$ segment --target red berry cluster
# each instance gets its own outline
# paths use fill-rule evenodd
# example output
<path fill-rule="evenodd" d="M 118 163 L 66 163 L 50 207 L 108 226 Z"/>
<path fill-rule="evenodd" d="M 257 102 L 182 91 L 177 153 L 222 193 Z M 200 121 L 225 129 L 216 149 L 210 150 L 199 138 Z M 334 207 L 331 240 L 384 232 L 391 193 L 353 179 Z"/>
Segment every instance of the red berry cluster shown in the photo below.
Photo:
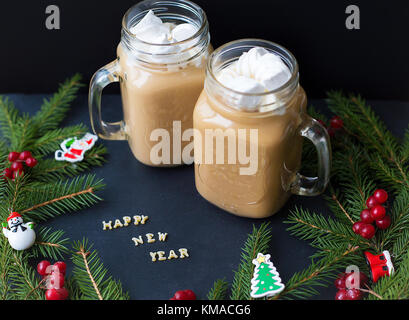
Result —
<path fill-rule="evenodd" d="M 364 286 L 368 283 L 368 279 L 366 275 L 362 272 L 359 273 L 359 286 L 355 285 L 355 276 L 353 272 L 349 273 L 344 273 L 340 274 L 338 278 L 335 281 L 335 285 L 338 290 L 335 296 L 335 300 L 360 300 L 362 297 L 362 292 L 358 289 Z"/>
<path fill-rule="evenodd" d="M 352 228 L 354 233 L 358 234 L 367 239 L 371 239 L 375 234 L 375 228 L 373 224 L 375 222 L 376 226 L 380 229 L 386 229 L 390 226 L 391 222 L 390 216 L 386 215 L 385 207 L 380 204 L 385 203 L 388 198 L 388 195 L 386 191 L 382 189 L 377 189 L 372 196 L 367 199 L 366 204 L 367 208 L 362 211 L 360 215 L 360 221 L 354 223 Z"/>
<path fill-rule="evenodd" d="M 8 158 L 8 159 L 11 163 L 10 167 L 3 170 L 2 177 L 5 179 L 11 179 L 13 180 L 19 176 L 22 176 L 24 173 L 24 168 L 23 163 L 24 163 L 29 167 L 35 167 L 37 164 L 37 160 L 31 155 L 30 151 L 24 151 L 20 153 L 14 151 L 9 153 Z"/>
<path fill-rule="evenodd" d="M 334 137 L 336 132 L 340 130 L 343 126 L 343 121 L 339 116 L 335 116 L 330 119 L 330 124 L 328 128 L 324 122 L 325 121 L 319 120 L 318 121 L 326 128 L 327 128 L 328 134 L 331 136 L 329 137 Z"/>
<path fill-rule="evenodd" d="M 170 300 L 196 300 L 196 297 L 195 293 L 191 290 L 178 290 Z"/>
<path fill-rule="evenodd" d="M 45 294 L 46 300 L 66 300 L 69 294 L 68 290 L 64 287 L 66 267 L 65 263 L 60 261 L 56 262 L 53 266 L 48 260 L 44 260 L 39 262 L 37 266 L 37 271 L 43 278 L 46 283 L 46 290 Z"/>

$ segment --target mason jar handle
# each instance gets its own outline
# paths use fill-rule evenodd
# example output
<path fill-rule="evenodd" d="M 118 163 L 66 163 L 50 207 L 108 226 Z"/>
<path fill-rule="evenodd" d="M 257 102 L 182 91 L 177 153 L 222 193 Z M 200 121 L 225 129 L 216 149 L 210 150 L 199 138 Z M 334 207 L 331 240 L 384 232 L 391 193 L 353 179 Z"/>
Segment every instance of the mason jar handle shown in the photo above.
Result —
<path fill-rule="evenodd" d="M 298 134 L 310 140 L 316 148 L 318 156 L 318 173 L 317 177 L 306 177 L 297 172 L 295 181 L 291 184 L 291 192 L 298 195 L 309 196 L 314 196 L 323 192 L 328 184 L 330 176 L 331 162 L 331 149 L 330 140 L 326 129 L 316 120 L 306 115 L 303 122 L 298 129 Z"/>
<path fill-rule="evenodd" d="M 119 82 L 119 64 L 117 60 L 114 61 L 99 69 L 93 76 L 90 83 L 89 96 L 89 106 L 90 120 L 93 131 L 100 137 L 103 139 L 112 140 L 125 140 L 126 138 L 124 121 L 109 123 L 102 120 L 101 109 L 101 102 L 102 90 L 111 83 L 115 82 Z"/>

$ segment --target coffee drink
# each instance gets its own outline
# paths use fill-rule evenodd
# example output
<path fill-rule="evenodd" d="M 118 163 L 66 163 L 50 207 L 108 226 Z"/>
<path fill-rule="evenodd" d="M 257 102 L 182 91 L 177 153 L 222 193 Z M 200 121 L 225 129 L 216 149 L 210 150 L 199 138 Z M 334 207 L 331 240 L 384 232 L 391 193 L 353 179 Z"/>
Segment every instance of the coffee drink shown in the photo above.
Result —
<path fill-rule="evenodd" d="M 271 42 L 260 40 L 240 40 L 228 44 L 216 50 L 210 57 L 206 74 L 205 87 L 196 104 L 194 115 L 194 129 L 198 131 L 195 137 L 195 181 L 198 192 L 209 201 L 219 207 L 236 215 L 254 218 L 263 218 L 278 212 L 292 193 L 307 195 L 313 195 L 321 193 L 328 181 L 330 161 L 330 148 L 327 133 L 321 125 L 306 114 L 306 94 L 298 82 L 298 68 L 295 58 L 285 49 Z M 301 159 L 303 136 L 309 138 L 316 144 L 319 155 L 319 177 L 309 178 L 299 174 Z"/>
<path fill-rule="evenodd" d="M 117 49 L 117 59 L 98 71 L 93 77 L 90 90 L 90 109 L 93 128 L 100 137 L 107 139 L 127 139 L 134 155 L 142 163 L 153 166 L 170 166 L 179 165 L 184 162 L 171 158 L 167 161 L 163 161 L 160 153 L 155 153 L 154 146 L 159 143 L 154 133 L 158 129 L 165 130 L 172 138 L 174 121 L 179 121 L 182 132 L 193 127 L 192 117 L 195 103 L 203 88 L 207 58 L 212 49 L 209 39 L 208 26 L 205 14 L 198 6 L 187 0 L 169 1 L 156 1 L 148 0 L 140 3 L 128 10 L 123 19 L 122 37 Z M 102 88 L 109 83 L 119 80 L 123 107 L 124 121 L 114 124 L 107 124 L 101 120 L 100 109 L 100 96 Z M 163 141 L 169 144 L 169 149 L 173 150 L 173 140 Z M 182 142 L 182 148 L 189 142 Z"/>

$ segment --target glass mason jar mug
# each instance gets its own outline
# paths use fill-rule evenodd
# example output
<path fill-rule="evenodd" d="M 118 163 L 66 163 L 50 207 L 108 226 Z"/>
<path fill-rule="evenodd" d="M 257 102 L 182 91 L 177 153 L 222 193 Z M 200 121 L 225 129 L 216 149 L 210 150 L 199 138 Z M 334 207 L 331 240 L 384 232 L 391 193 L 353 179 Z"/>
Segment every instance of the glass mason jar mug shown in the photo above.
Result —
<path fill-rule="evenodd" d="M 306 114 L 307 95 L 299 84 L 299 75 L 297 61 L 291 53 L 280 45 L 265 40 L 245 39 L 229 43 L 217 49 L 211 54 L 207 63 L 205 85 L 194 110 L 194 120 L 195 138 L 194 142 L 195 158 L 195 181 L 198 192 L 207 200 L 225 210 L 236 215 L 254 218 L 263 218 L 273 215 L 283 206 L 291 194 L 312 196 L 321 193 L 325 188 L 329 180 L 331 157 L 330 143 L 327 132 L 318 122 Z M 261 47 L 279 56 L 291 73 L 289 80 L 277 89 L 263 93 L 244 93 L 233 90 L 223 85 L 216 76 L 220 71 L 236 61 L 241 55 L 255 47 Z M 318 151 L 318 177 L 305 177 L 298 172 L 301 161 L 303 136 L 312 141 Z M 238 103 L 250 99 L 258 103 L 251 110 L 237 107 Z"/>
<path fill-rule="evenodd" d="M 198 97 L 203 88 L 206 61 L 211 50 L 208 22 L 204 12 L 198 5 L 186 0 L 177 0 L 167 1 L 147 0 L 139 3 L 128 10 L 123 18 L 122 25 L 121 40 L 117 48 L 117 59 L 97 71 L 91 80 L 89 95 L 89 105 L 91 124 L 94 131 L 101 138 L 111 140 L 127 140 L 134 155 L 142 163 L 153 166 L 170 166 L 182 164 L 180 157 L 169 158 L 174 143 L 182 150 L 189 141 L 175 142 L 170 139 L 163 138 L 162 144 L 169 143 L 159 151 L 153 147 L 158 144 L 158 136 L 152 133 L 157 129 L 166 131 L 169 137 L 173 137 L 174 127 L 182 132 L 193 127 L 193 110 Z M 197 32 L 186 40 L 164 44 L 154 44 L 143 41 L 129 31 L 142 20 L 150 10 L 165 23 L 176 25 L 183 23 L 189 23 L 197 27 Z M 124 120 L 116 123 L 109 123 L 102 120 L 101 113 L 101 96 L 103 88 L 113 82 L 119 82 L 122 99 Z"/>

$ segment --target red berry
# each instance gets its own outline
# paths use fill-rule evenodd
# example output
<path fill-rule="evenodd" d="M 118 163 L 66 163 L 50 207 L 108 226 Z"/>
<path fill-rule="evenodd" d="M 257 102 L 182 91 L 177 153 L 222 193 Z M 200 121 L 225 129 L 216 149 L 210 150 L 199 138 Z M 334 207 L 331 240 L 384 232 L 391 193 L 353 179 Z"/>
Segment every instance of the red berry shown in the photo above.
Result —
<path fill-rule="evenodd" d="M 185 296 L 185 300 L 196 300 L 196 296 L 194 292 L 191 290 L 184 290 Z"/>
<path fill-rule="evenodd" d="M 30 157 L 31 157 L 31 152 L 29 151 L 25 151 L 21 152 L 19 156 L 19 160 L 23 160 L 23 161 Z"/>
<path fill-rule="evenodd" d="M 23 171 L 23 164 L 20 162 L 15 161 L 13 162 L 12 163 L 10 168 L 12 169 L 10 170 L 17 171 Z"/>
<path fill-rule="evenodd" d="M 62 300 L 62 298 L 57 289 L 51 288 L 52 289 L 47 289 L 45 293 L 46 300 Z"/>
<path fill-rule="evenodd" d="M 184 300 L 185 295 L 183 290 L 178 290 L 180 291 L 175 292 L 174 296 L 175 300 Z"/>
<path fill-rule="evenodd" d="M 68 298 L 69 294 L 68 290 L 67 289 L 63 287 L 64 288 L 57 289 L 57 291 L 60 296 L 60 300 L 66 300 Z"/>
<path fill-rule="evenodd" d="M 174 297 L 170 298 L 170 300 L 177 300 L 175 299 L 177 298 Z"/>
<path fill-rule="evenodd" d="M 362 297 L 362 292 L 358 289 L 348 289 L 347 292 L 346 297 L 347 295 L 347 300 L 360 300 Z"/>
<path fill-rule="evenodd" d="M 361 227 L 360 232 L 360 234 L 363 238 L 370 239 L 375 235 L 375 227 L 373 225 L 369 224 L 365 224 L 365 225 Z"/>
<path fill-rule="evenodd" d="M 383 230 L 386 229 L 390 226 L 391 222 L 391 220 L 390 216 L 386 215 L 383 218 L 376 220 L 376 225 L 379 229 Z"/>
<path fill-rule="evenodd" d="M 36 159 L 32 157 L 30 157 L 26 159 L 25 162 L 28 167 L 35 167 L 37 164 L 38 163 Z"/>
<path fill-rule="evenodd" d="M 196 297 L 193 291 L 189 290 L 180 290 L 176 292 L 174 296 L 175 300 L 196 300 Z"/>
<path fill-rule="evenodd" d="M 338 278 L 337 278 L 334 283 L 336 288 L 339 289 L 345 289 L 346 285 L 345 287 L 345 276 L 343 276 Z"/>
<path fill-rule="evenodd" d="M 379 203 L 381 204 L 387 201 L 388 197 L 388 194 L 385 190 L 381 189 L 377 189 L 374 193 L 373 195 L 378 202 Z"/>
<path fill-rule="evenodd" d="M 66 270 L 66 266 L 65 262 L 59 261 L 55 263 L 54 264 L 53 266 L 57 268 L 58 268 L 59 272 L 63 274 L 65 274 Z"/>
<path fill-rule="evenodd" d="M 11 162 L 16 161 L 19 157 L 20 153 L 13 151 L 14 152 L 10 152 L 8 156 L 8 160 Z"/>
<path fill-rule="evenodd" d="M 356 277 L 354 272 L 350 272 L 352 273 L 348 273 L 345 278 L 345 285 L 347 289 L 358 289 L 362 287 L 366 284 L 367 284 L 368 280 L 367 276 L 362 272 L 359 272 L 359 280 L 359 284 L 355 284 L 355 280 L 357 280 L 358 282 L 358 274 Z"/>
<path fill-rule="evenodd" d="M 49 261 L 45 260 L 41 261 L 40 261 L 37 266 L 37 272 L 42 276 L 48 275 L 47 274 L 47 267 L 49 267 L 51 265 Z"/>
<path fill-rule="evenodd" d="M 63 273 L 52 273 L 52 274 L 48 276 L 47 283 L 47 288 L 52 288 L 59 289 L 63 287 L 65 282 L 64 275 Z"/>
<path fill-rule="evenodd" d="M 374 196 L 371 196 L 367 199 L 366 204 L 367 208 L 369 208 L 369 209 L 379 204 Z"/>
<path fill-rule="evenodd" d="M 369 224 L 374 222 L 374 220 L 371 215 L 369 209 L 365 209 L 361 212 L 360 217 L 362 222 L 367 223 Z"/>
<path fill-rule="evenodd" d="M 378 220 L 383 218 L 385 216 L 386 212 L 385 208 L 384 207 L 380 205 L 375 205 L 377 206 L 372 207 L 370 211 L 370 214 L 374 220 Z"/>
<path fill-rule="evenodd" d="M 354 233 L 356 234 L 360 234 L 360 231 L 365 224 L 364 222 L 360 221 L 356 222 L 355 222 L 352 227 Z"/>
<path fill-rule="evenodd" d="M 335 129 L 339 129 L 343 127 L 343 120 L 338 116 L 334 116 L 330 121 L 330 126 Z"/>
<path fill-rule="evenodd" d="M 347 300 L 347 290 L 345 289 L 342 289 L 338 290 L 338 291 L 335 296 L 335 300 Z"/>
<path fill-rule="evenodd" d="M 331 138 L 335 137 L 336 130 L 333 128 L 331 127 L 327 129 L 327 131 L 329 135 Z"/>

